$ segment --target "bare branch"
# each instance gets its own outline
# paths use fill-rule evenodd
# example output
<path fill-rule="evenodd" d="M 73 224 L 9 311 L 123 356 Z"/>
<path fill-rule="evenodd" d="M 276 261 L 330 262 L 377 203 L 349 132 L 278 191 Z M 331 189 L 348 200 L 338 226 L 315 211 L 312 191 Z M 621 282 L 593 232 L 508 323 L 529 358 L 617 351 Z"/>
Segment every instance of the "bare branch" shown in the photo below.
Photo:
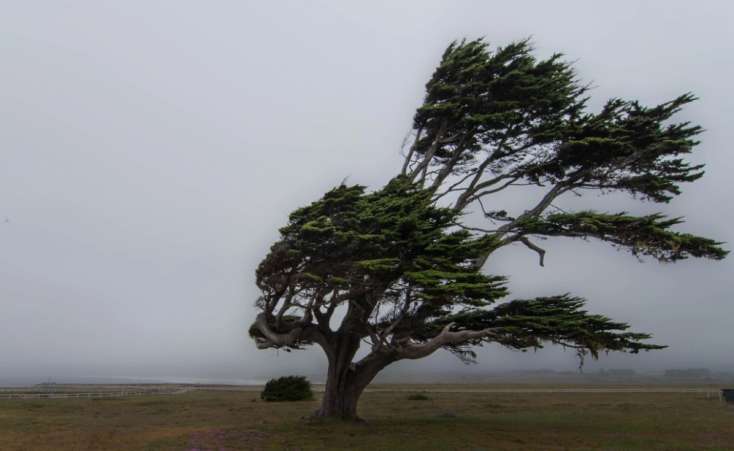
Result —
<path fill-rule="evenodd" d="M 268 324 L 267 317 L 263 312 L 257 316 L 255 323 L 252 325 L 263 335 L 254 338 L 258 349 L 264 349 L 272 347 L 276 348 L 292 346 L 296 346 L 303 329 L 300 326 L 295 328 L 286 333 L 278 333 L 272 330 Z"/>
<path fill-rule="evenodd" d="M 455 148 L 452 153 L 452 157 L 450 161 L 445 163 L 443 167 L 434 180 L 431 186 L 430 190 L 434 193 L 438 189 L 446 178 L 452 173 L 455 166 L 461 157 L 465 149 L 465 144 L 468 137 L 466 134 L 460 143 Z"/>
<path fill-rule="evenodd" d="M 440 141 L 447 128 L 447 122 L 444 120 L 439 130 L 430 147 L 424 156 L 421 162 L 412 172 L 410 176 L 411 181 L 414 181 L 417 175 L 422 172 L 421 178 L 419 179 L 419 183 L 423 183 L 425 178 L 428 167 L 432 159 L 440 144 Z"/>
<path fill-rule="evenodd" d="M 460 228 L 468 231 L 472 231 L 484 233 L 493 233 L 497 231 L 495 230 L 491 230 L 475 227 L 466 226 L 460 223 L 456 222 L 455 221 L 452 225 L 456 226 Z"/>
<path fill-rule="evenodd" d="M 456 188 L 464 182 L 476 172 L 471 171 L 458 181 L 450 186 L 444 191 L 436 195 L 433 199 L 434 202 L 451 192 L 463 191 L 467 188 Z"/>
<path fill-rule="evenodd" d="M 530 240 L 523 236 L 522 236 L 517 239 L 530 249 L 538 253 L 539 257 L 539 263 L 542 268 L 544 265 L 544 258 L 546 251 L 533 243 Z"/>
<path fill-rule="evenodd" d="M 503 190 L 510 186 L 514 186 L 519 177 L 514 177 L 505 183 L 496 188 L 489 190 L 482 191 L 472 195 L 465 200 L 467 205 L 476 200 L 487 195 L 495 193 Z"/>
<path fill-rule="evenodd" d="M 319 344 L 329 356 L 333 353 L 333 347 L 329 340 L 328 336 L 313 325 L 300 322 L 292 323 L 286 332 L 277 332 L 272 329 L 268 322 L 267 314 L 263 313 L 259 313 L 250 329 L 256 329 L 259 335 L 252 335 L 258 349 L 277 348 L 292 348 L 299 349 L 299 345 L 306 343 L 315 342 Z"/>
<path fill-rule="evenodd" d="M 401 174 L 405 175 L 412 160 L 415 150 L 420 139 L 423 129 L 422 127 L 417 130 L 415 139 L 409 150 L 408 154 L 405 158 L 403 166 L 401 172 Z"/>
<path fill-rule="evenodd" d="M 450 330 L 454 323 L 448 323 L 439 334 L 430 340 L 422 343 L 412 343 L 410 338 L 401 339 L 397 344 L 397 353 L 401 358 L 412 359 L 419 359 L 428 356 L 440 348 L 447 345 L 457 345 L 473 339 L 489 338 L 495 336 L 495 328 L 490 328 L 474 331 L 468 330 L 456 331 L 452 332 Z"/>
<path fill-rule="evenodd" d="M 500 227 L 494 232 L 496 237 L 498 238 L 514 229 L 525 220 L 538 216 L 559 196 L 569 189 L 563 182 L 559 182 L 558 184 L 554 185 L 552 189 L 548 191 L 536 206 L 516 218 L 515 220 Z M 481 268 L 487 260 L 492 252 L 496 248 L 488 251 L 476 259 L 474 267 Z M 502 246 L 515 241 L 510 239 L 503 241 Z"/>

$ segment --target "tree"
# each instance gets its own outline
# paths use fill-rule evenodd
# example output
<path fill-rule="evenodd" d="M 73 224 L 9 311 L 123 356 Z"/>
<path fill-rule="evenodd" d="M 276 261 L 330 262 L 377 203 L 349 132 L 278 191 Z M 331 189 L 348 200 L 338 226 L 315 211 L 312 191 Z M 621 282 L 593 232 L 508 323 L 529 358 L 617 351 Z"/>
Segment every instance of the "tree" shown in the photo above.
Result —
<path fill-rule="evenodd" d="M 638 200 L 665 203 L 680 193 L 680 183 L 694 181 L 703 175 L 702 165 L 693 165 L 682 158 L 693 151 L 702 128 L 687 122 L 673 123 L 669 119 L 695 97 L 689 93 L 650 108 L 632 100 L 610 99 L 598 113 L 587 111 L 588 87 L 579 83 L 572 68 L 558 53 L 545 60 L 534 57 L 528 40 L 493 49 L 482 40 L 451 43 L 426 86 L 425 100 L 414 115 L 412 140 L 400 172 L 382 188 L 369 193 L 364 186 L 338 186 L 313 203 L 294 212 L 255 274 L 262 295 L 255 303 L 260 312 L 249 331 L 259 348 L 297 349 L 317 343 L 328 357 L 327 385 L 318 416 L 356 419 L 359 395 L 379 371 L 395 361 L 425 357 L 442 348 L 468 363 L 476 358 L 471 347 L 493 342 L 519 351 L 555 343 L 576 350 L 581 358 L 604 351 L 639 352 L 665 347 L 647 342 L 650 334 L 631 332 L 627 324 L 584 311 L 584 300 L 569 294 L 497 302 L 507 294 L 505 277 L 481 272 L 487 260 L 499 249 L 517 242 L 537 253 L 542 267 L 545 253 L 537 241 L 555 237 L 594 238 L 665 263 L 692 257 L 722 259 L 728 253 L 714 240 L 672 230 L 683 220 L 659 214 L 636 216 L 624 212 L 562 211 L 553 204 L 567 193 L 626 192 Z M 524 189 L 540 198 L 517 214 L 496 207 L 488 198 L 509 189 Z M 468 208 L 482 212 L 483 224 L 474 224 Z M 363 342 L 369 346 L 367 355 L 355 362 L 354 357 Z"/>

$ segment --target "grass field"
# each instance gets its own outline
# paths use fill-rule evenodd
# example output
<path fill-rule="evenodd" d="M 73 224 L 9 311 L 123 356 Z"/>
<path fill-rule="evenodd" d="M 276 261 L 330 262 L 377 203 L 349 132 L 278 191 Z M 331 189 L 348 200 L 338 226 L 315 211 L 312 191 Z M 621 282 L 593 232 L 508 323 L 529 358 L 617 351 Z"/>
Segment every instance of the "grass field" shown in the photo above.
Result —
<path fill-rule="evenodd" d="M 93 450 L 110 449 L 133 450 L 273 449 L 466 450 L 494 449 L 549 450 L 560 449 L 664 450 L 734 449 L 734 406 L 723 405 L 717 397 L 704 392 L 606 392 L 602 386 L 599 391 L 559 392 L 552 387 L 525 386 L 523 391 L 518 387 L 470 386 L 471 392 L 460 392 L 465 386 L 375 386 L 375 390 L 364 395 L 360 405 L 360 414 L 368 421 L 362 425 L 308 421 L 307 416 L 317 408 L 317 401 L 289 403 L 266 403 L 259 400 L 257 391 L 191 391 L 174 395 L 146 396 L 109 399 L 54 399 L 0 400 L 0 450 Z"/>

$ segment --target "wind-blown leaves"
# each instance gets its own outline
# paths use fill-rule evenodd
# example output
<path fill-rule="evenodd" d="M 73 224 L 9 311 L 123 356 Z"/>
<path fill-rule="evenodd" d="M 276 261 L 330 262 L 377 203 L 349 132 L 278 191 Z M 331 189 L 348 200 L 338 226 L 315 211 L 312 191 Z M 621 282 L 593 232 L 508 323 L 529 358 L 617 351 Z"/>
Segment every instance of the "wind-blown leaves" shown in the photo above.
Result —
<path fill-rule="evenodd" d="M 311 204 L 292 213 L 279 239 L 257 269 L 257 283 L 263 294 L 256 304 L 263 312 L 251 330 L 259 345 L 290 349 L 318 342 L 333 360 L 337 354 L 353 358 L 361 340 L 369 340 L 372 350 L 365 361 L 385 365 L 402 358 L 419 358 L 443 347 L 466 359 L 473 359 L 472 346 L 490 342 L 523 351 L 553 342 L 596 357 L 602 351 L 636 352 L 662 348 L 647 341 L 651 335 L 629 331 L 629 325 L 584 311 L 584 300 L 567 294 L 497 303 L 508 294 L 505 276 L 485 274 L 481 269 L 497 249 L 518 242 L 539 254 L 541 266 L 546 252 L 533 240 L 559 237 L 594 238 L 627 250 L 637 256 L 649 256 L 666 263 L 693 257 L 720 260 L 728 254 L 719 241 L 675 230 L 684 221 L 658 214 L 640 216 L 592 211 L 566 212 L 553 203 L 566 194 L 625 192 L 640 200 L 667 203 L 680 193 L 682 184 L 695 181 L 703 175 L 703 166 L 684 159 L 695 150 L 702 127 L 688 122 L 674 122 L 675 115 L 696 97 L 687 93 L 652 107 L 613 97 L 597 112 L 587 111 L 588 87 L 580 83 L 570 63 L 558 53 L 544 59 L 536 58 L 527 39 L 494 49 L 482 39 L 452 42 L 426 85 L 426 96 L 413 117 L 413 138 L 400 173 L 381 188 L 371 191 L 360 185 L 336 187 Z M 527 186 L 546 190 L 540 201 L 530 205 L 503 205 L 494 194 Z M 480 210 L 490 226 L 467 226 L 465 214 Z M 337 331 L 331 329 L 331 317 L 338 306 L 347 307 Z"/>
<path fill-rule="evenodd" d="M 488 303 L 505 294 L 504 278 L 482 274 L 471 267 L 472 260 L 492 245 L 494 241 L 474 237 L 465 230 L 450 230 L 459 213 L 432 205 L 429 194 L 403 177 L 397 177 L 382 190 L 367 194 L 362 187 L 337 187 L 318 201 L 293 213 L 287 226 L 281 229 L 282 239 L 273 246 L 269 255 L 260 265 L 257 272 L 257 283 L 269 296 L 278 297 L 288 286 L 295 289 L 327 292 L 342 289 L 369 291 L 387 289 L 396 283 L 410 283 L 413 295 L 425 301 L 476 305 L 482 302 Z"/>
<path fill-rule="evenodd" d="M 615 214 L 602 213 L 591 211 L 583 211 L 574 213 L 556 213 L 529 220 L 517 226 L 523 233 L 550 236 L 578 237 L 582 238 L 593 237 L 629 249 L 634 255 L 648 255 L 666 263 L 691 257 L 703 257 L 720 260 L 729 253 L 721 248 L 722 242 L 689 234 L 672 231 L 670 228 L 683 222 L 681 218 L 666 218 L 662 213 L 643 216 L 632 216 L 623 212 Z"/>
<path fill-rule="evenodd" d="M 544 343 L 558 344 L 578 350 L 583 356 L 587 351 L 596 359 L 600 351 L 620 351 L 633 353 L 664 348 L 666 347 L 643 342 L 653 337 L 649 334 L 629 332 L 629 324 L 613 321 L 602 315 L 589 314 L 584 308 L 585 299 L 564 295 L 512 301 L 498 305 L 492 309 L 473 309 L 446 316 L 428 325 L 423 332 L 426 340 L 447 324 L 453 323 L 457 329 L 474 330 L 492 329 L 492 334 L 485 338 L 477 338 L 460 345 L 448 347 L 452 351 L 463 358 L 471 358 L 475 356 L 467 346 L 480 345 L 484 342 L 495 342 L 510 348 L 525 350 L 531 348 L 542 348 Z"/>

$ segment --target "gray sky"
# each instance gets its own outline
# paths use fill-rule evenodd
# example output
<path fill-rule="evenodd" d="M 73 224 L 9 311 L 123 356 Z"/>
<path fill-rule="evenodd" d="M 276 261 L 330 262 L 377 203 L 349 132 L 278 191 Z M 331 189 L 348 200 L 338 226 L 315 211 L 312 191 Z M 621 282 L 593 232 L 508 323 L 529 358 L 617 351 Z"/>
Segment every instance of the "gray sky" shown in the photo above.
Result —
<path fill-rule="evenodd" d="M 450 39 L 482 36 L 496 44 L 533 35 L 539 56 L 562 50 L 575 64 L 582 78 L 594 84 L 592 108 L 613 95 L 657 103 L 689 90 L 701 98 L 679 115 L 707 128 L 694 161 L 708 163 L 707 175 L 668 206 L 640 205 L 623 196 L 569 199 L 564 205 L 688 216 L 686 230 L 732 242 L 732 142 L 734 6 L 724 1 L 529 2 L 449 1 L 380 2 L 104 1 L 0 1 L 0 379 L 116 376 L 239 379 L 318 370 L 325 364 L 319 352 L 282 353 L 257 351 L 245 332 L 254 316 L 254 270 L 292 209 L 310 202 L 343 179 L 377 188 L 392 176 L 400 165 L 399 149 L 430 73 Z M 734 304 L 731 299 L 734 259 L 718 262 L 690 260 L 679 264 L 638 263 L 633 257 L 594 242 L 549 242 L 545 269 L 537 266 L 537 256 L 521 247 L 503 250 L 490 264 L 491 272 L 510 275 L 512 294 L 519 297 L 572 292 L 590 299 L 590 309 L 652 333 L 671 349 L 637 356 L 610 355 L 589 367 L 658 369 L 677 366 L 734 367 L 731 348 Z M 520 368 L 575 369 L 573 353 L 553 350 L 524 354 L 488 347 L 481 350 L 479 367 L 467 369 L 447 353 L 400 365 L 397 371 L 415 374 L 431 370 L 492 371 Z"/>

